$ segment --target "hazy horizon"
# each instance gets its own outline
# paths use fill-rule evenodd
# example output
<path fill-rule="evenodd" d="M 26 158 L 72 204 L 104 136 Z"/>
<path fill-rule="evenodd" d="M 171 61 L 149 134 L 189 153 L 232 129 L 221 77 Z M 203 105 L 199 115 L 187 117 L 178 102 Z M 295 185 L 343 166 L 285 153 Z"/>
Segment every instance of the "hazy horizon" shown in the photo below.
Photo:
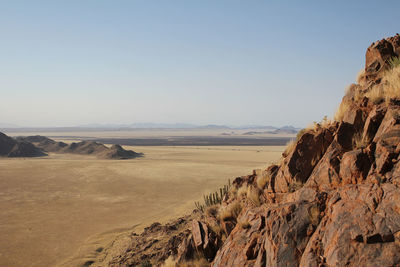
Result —
<path fill-rule="evenodd" d="M 119 128 L 146 129 L 155 128 L 174 128 L 181 129 L 188 128 L 217 127 L 224 127 L 234 129 L 248 129 L 255 128 L 253 129 L 261 128 L 265 128 L 278 129 L 290 127 L 300 129 L 301 127 L 294 125 L 269 125 L 253 124 L 237 125 L 215 124 L 204 124 L 178 123 L 157 123 L 153 122 L 131 123 L 123 124 L 105 123 L 83 124 L 79 125 L 65 126 L 30 126 L 20 125 L 5 123 L 0 122 L 0 129 L 3 128 L 3 129 L 22 128 L 32 129 L 36 128 L 40 129 L 43 128 L 92 128 L 108 128 L 112 129 Z"/>
<path fill-rule="evenodd" d="M 0 31 L 2 38 L 0 45 L 1 67 L 0 81 L 1 89 L 0 122 L 29 127 L 68 127 L 87 124 L 124 124 L 150 122 L 161 123 L 187 123 L 199 125 L 262 125 L 303 127 L 314 121 L 319 121 L 326 115 L 331 118 L 343 95 L 346 86 L 353 82 L 359 70 L 363 67 L 365 50 L 374 41 L 394 34 L 398 31 L 397 14 L 400 2 L 384 4 L 374 1 L 353 2 L 339 1 L 332 3 L 316 1 L 283 3 L 279 2 L 206 1 L 196 2 L 174 1 L 170 2 L 158 1 L 147 2 L 131 1 L 91 1 L 10 1 L 0 3 Z"/>

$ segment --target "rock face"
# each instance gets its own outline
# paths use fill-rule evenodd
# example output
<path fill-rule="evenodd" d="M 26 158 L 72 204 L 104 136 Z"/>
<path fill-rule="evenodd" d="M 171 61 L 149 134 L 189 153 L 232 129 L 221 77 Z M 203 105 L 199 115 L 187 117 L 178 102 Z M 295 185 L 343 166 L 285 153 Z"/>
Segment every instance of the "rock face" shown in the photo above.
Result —
<path fill-rule="evenodd" d="M 46 156 L 47 154 L 41 149 L 37 147 L 31 143 L 24 141 L 16 140 L 0 132 L 0 156 L 9 157 L 35 157 Z"/>
<path fill-rule="evenodd" d="M 62 153 L 68 153 L 86 155 L 94 155 L 102 159 L 130 159 L 140 157 L 144 155 L 131 150 L 127 150 L 123 149 L 120 145 L 114 145 L 109 148 L 103 144 L 97 142 L 89 141 L 74 142 L 69 145 L 63 142 L 58 142 L 51 139 L 47 137 L 41 136 L 29 136 L 27 137 L 18 137 L 17 140 L 24 142 L 29 142 L 42 149 L 47 152 Z"/>
<path fill-rule="evenodd" d="M 387 99 L 377 102 L 369 98 L 368 93 L 376 86 L 388 86 L 380 81 L 391 70 L 390 61 L 395 56 L 400 56 L 400 35 L 374 42 L 366 51 L 365 75 L 359 84 L 352 85 L 342 101 L 343 115 L 336 121 L 324 121 L 312 128 L 303 130 L 293 145 L 284 152 L 280 163 L 246 176 L 236 178 L 228 192 L 220 195 L 221 203 L 206 202 L 206 207 L 197 206 L 200 211 L 192 220 L 175 251 L 162 249 L 163 255 L 167 254 L 175 259 L 176 265 L 189 261 L 199 255 L 207 260 L 209 265 L 217 267 L 232 266 L 400 266 L 400 91 Z M 127 255 L 123 252 L 108 261 L 112 266 L 124 266 L 114 261 Z M 131 256 L 136 258 L 147 254 L 138 249 L 129 252 Z M 163 262 L 160 256 L 146 259 L 158 266 Z M 131 241 L 134 245 L 141 237 Z M 400 82 L 394 86 L 400 87 Z"/>
<path fill-rule="evenodd" d="M 400 54 L 400 36 L 398 33 L 396 36 L 385 39 L 372 43 L 370 47 L 367 50 L 366 55 L 365 74 L 365 78 L 366 82 L 370 82 L 379 83 L 382 77 L 385 70 L 389 69 L 389 61 L 394 57 L 398 57 Z"/>

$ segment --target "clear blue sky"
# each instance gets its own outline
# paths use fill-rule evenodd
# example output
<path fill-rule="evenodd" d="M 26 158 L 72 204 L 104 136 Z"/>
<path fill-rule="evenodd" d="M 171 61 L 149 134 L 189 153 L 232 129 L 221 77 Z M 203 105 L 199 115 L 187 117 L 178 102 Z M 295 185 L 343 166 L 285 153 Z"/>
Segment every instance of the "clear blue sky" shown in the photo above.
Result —
<path fill-rule="evenodd" d="M 148 122 L 243 125 L 250 124 L 304 126 L 327 115 L 332 116 L 343 95 L 345 87 L 353 81 L 364 63 L 365 50 L 372 42 L 400 31 L 399 13 L 400 1 L 204 1 L 132 1 L 71 0 L 59 1 L 26 1 L 11 0 L 0 2 L 0 122 L 28 126 L 68 126 L 91 123 L 123 123 Z"/>

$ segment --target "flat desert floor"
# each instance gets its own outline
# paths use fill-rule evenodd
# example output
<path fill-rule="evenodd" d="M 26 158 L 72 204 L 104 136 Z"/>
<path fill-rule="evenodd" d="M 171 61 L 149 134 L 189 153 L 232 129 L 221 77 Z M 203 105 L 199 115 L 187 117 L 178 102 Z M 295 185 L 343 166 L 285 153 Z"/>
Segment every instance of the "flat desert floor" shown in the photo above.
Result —
<path fill-rule="evenodd" d="M 119 233 L 130 230 L 140 231 L 144 227 L 155 221 L 163 222 L 192 211 L 196 200 L 201 200 L 203 194 L 212 191 L 238 176 L 248 174 L 254 169 L 263 168 L 280 157 L 284 147 L 271 146 L 231 147 L 226 146 L 206 147 L 159 147 L 148 146 L 144 147 L 125 147 L 146 154 L 143 158 L 119 161 L 111 160 L 99 160 L 92 157 L 67 154 L 51 154 L 47 157 L 41 158 L 10 159 L 4 158 L 0 160 L 0 266 L 53 266 L 63 262 L 67 264 L 84 262 L 86 256 L 109 243 Z"/>

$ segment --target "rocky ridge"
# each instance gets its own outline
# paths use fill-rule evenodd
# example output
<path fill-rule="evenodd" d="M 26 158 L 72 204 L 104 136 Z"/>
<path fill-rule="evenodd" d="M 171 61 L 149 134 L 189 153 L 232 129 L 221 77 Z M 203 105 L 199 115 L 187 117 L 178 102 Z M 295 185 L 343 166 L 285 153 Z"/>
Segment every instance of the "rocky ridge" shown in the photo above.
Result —
<path fill-rule="evenodd" d="M 263 170 L 256 170 L 250 175 L 236 178 L 227 192 L 213 194 L 189 216 L 165 225 L 154 224 L 140 235 L 132 233 L 128 240 L 117 239 L 118 251 L 113 243 L 88 264 L 94 266 L 162 266 L 195 266 L 193 259 L 200 257 L 206 259 L 209 266 L 400 266 L 400 65 L 393 59 L 400 56 L 400 36 L 398 35 L 375 42 L 367 49 L 365 70 L 359 77 L 357 83 L 350 86 L 333 121 L 326 120 L 300 132 L 297 138 L 285 151 L 280 162 Z"/>
<path fill-rule="evenodd" d="M 16 140 L 0 132 L 0 156 L 5 157 L 35 157 L 46 156 L 47 154 L 41 149 L 28 142 L 20 140 Z"/>
<path fill-rule="evenodd" d="M 86 155 L 94 155 L 99 158 L 104 159 L 131 159 L 143 156 L 143 154 L 135 152 L 131 150 L 126 150 L 119 145 L 115 145 L 108 147 L 101 143 L 90 141 L 82 141 L 69 144 L 62 142 L 58 142 L 47 137 L 38 135 L 34 136 L 18 137 L 14 139 L 0 132 L 0 155 L 11 157 L 23 157 L 46 156 L 48 152 L 59 153 L 66 153 Z"/>

